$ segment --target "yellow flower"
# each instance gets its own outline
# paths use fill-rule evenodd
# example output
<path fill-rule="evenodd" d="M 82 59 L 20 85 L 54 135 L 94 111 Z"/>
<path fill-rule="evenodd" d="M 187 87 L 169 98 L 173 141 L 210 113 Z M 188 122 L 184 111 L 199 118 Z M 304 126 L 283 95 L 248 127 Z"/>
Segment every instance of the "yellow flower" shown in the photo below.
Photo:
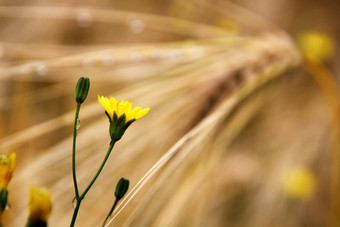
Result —
<path fill-rule="evenodd" d="M 125 114 L 125 122 L 129 122 L 129 121 L 138 119 L 142 117 L 146 114 L 147 114 L 150 109 L 151 108 L 147 108 L 141 109 L 141 107 L 137 107 L 133 109 L 132 108 L 132 102 L 126 101 L 116 101 L 116 99 L 112 97 L 109 99 L 105 97 L 101 96 L 98 95 L 98 100 L 101 105 L 102 105 L 109 116 L 111 120 L 114 120 L 114 114 L 116 114 L 118 119 L 119 118 Z"/>
<path fill-rule="evenodd" d="M 315 193 L 316 187 L 316 180 L 315 176 L 311 173 L 311 171 L 303 167 L 297 167 L 287 171 L 284 175 L 282 180 L 283 192 L 288 196 L 295 199 L 301 199 L 303 200 L 308 199 Z"/>
<path fill-rule="evenodd" d="M 98 95 L 98 100 L 100 104 L 104 107 L 106 113 L 109 118 L 110 122 L 110 127 L 109 131 L 112 141 L 118 141 L 122 137 L 126 130 L 131 124 L 131 123 L 147 114 L 150 108 L 141 109 L 141 107 L 137 107 L 132 110 L 132 103 L 128 101 L 116 101 L 116 99 L 112 97 L 109 99 L 105 97 Z"/>
<path fill-rule="evenodd" d="M 323 33 L 314 31 L 310 31 L 312 32 L 306 32 L 299 35 L 298 40 L 298 45 L 302 53 L 307 60 L 318 61 L 323 62 L 329 60 L 333 55 L 335 50 L 335 46 L 334 41 L 331 37 Z"/>
<path fill-rule="evenodd" d="M 7 155 L 4 154 L 0 155 L 0 188 L 7 188 L 8 184 L 11 179 L 16 166 L 16 164 L 15 160 L 16 154 L 15 153 L 11 153 L 13 154 Z"/>
<path fill-rule="evenodd" d="M 30 192 L 29 211 L 29 222 L 34 223 L 42 223 L 47 222 L 48 217 L 49 218 L 52 206 L 50 193 L 48 189 L 44 187 L 34 187 L 34 186 L 30 188 Z"/>

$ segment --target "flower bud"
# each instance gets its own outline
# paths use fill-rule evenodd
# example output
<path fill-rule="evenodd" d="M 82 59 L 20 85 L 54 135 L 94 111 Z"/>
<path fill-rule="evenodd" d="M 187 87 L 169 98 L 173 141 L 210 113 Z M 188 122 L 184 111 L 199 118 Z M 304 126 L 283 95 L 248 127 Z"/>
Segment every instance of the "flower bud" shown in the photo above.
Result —
<path fill-rule="evenodd" d="M 85 100 L 88 94 L 89 89 L 90 85 L 90 81 L 88 77 L 81 77 L 78 81 L 77 86 L 76 84 L 75 94 L 75 98 L 77 103 L 82 104 Z"/>
<path fill-rule="evenodd" d="M 11 179 L 16 166 L 16 160 L 15 162 L 16 155 L 17 154 L 13 153 L 9 155 L 1 154 L 0 157 L 0 189 L 5 188 L 7 188 L 8 184 Z"/>
<path fill-rule="evenodd" d="M 115 194 L 117 200 L 119 200 L 124 197 L 124 196 L 128 190 L 129 186 L 129 180 L 122 178 L 121 178 L 117 184 Z"/>
<path fill-rule="evenodd" d="M 0 157 L 0 214 L 6 209 L 8 202 L 8 192 L 7 188 L 8 184 L 11 179 L 16 166 L 16 162 L 15 159 L 16 155 L 17 154 L 13 153 L 9 155 L 1 154 Z"/>
<path fill-rule="evenodd" d="M 31 187 L 30 191 L 29 212 L 29 216 L 28 221 L 26 225 L 28 227 L 34 227 L 47 226 L 47 221 L 50 215 L 51 210 L 52 206 L 50 193 L 48 189 L 43 187 L 42 188 L 36 187 Z"/>

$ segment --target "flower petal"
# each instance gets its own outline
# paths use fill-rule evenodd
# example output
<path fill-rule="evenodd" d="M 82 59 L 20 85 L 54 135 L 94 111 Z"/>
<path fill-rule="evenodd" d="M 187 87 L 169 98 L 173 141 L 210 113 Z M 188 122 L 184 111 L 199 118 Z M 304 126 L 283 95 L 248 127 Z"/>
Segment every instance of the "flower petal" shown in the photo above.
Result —
<path fill-rule="evenodd" d="M 138 119 L 142 117 L 149 112 L 150 108 L 146 108 L 141 110 L 137 113 L 136 114 L 135 120 L 136 119 Z"/>
<path fill-rule="evenodd" d="M 112 97 L 109 99 L 103 96 L 98 95 L 98 99 L 99 103 L 103 106 L 105 110 L 113 120 L 113 116 L 115 112 L 118 118 L 125 114 L 126 120 L 126 122 L 136 119 L 140 118 L 146 114 L 151 109 L 149 108 L 141 109 L 141 107 L 137 107 L 133 109 L 132 108 L 132 102 L 126 101 L 124 101 L 124 100 L 120 102 L 116 100 L 116 99 Z"/>

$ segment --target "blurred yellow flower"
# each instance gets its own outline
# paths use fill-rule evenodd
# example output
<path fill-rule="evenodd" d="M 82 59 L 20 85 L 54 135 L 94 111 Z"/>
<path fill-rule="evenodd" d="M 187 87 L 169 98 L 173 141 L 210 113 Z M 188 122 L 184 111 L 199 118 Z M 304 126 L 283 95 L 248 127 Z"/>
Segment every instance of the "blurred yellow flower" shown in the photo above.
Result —
<path fill-rule="evenodd" d="M 297 167 L 289 170 L 285 173 L 282 180 L 283 192 L 289 197 L 296 199 L 301 199 L 303 200 L 308 199 L 312 196 L 313 196 L 316 190 L 316 179 L 312 172 L 308 169 L 303 167 Z"/>
<path fill-rule="evenodd" d="M 323 33 L 315 31 L 311 31 L 309 32 L 305 32 L 298 36 L 298 40 L 297 40 L 299 48 L 301 51 L 303 55 L 307 60 L 318 61 L 323 62 L 328 60 L 333 56 L 335 49 L 335 44 L 333 39 L 329 36 Z"/>
<path fill-rule="evenodd" d="M 30 192 L 29 211 L 29 221 L 32 223 L 38 223 L 47 222 L 48 218 L 49 218 L 52 206 L 50 193 L 48 189 L 44 187 L 34 187 L 34 186 L 30 188 Z"/>
<path fill-rule="evenodd" d="M 141 109 L 141 107 L 137 107 L 133 109 L 132 108 L 132 102 L 126 101 L 116 101 L 116 99 L 112 97 L 109 99 L 105 97 L 101 96 L 98 95 L 98 99 L 99 103 L 103 106 L 105 110 L 110 117 L 111 120 L 114 120 L 114 114 L 116 114 L 116 117 L 119 118 L 123 115 L 125 114 L 125 118 L 126 118 L 125 122 L 129 122 L 129 121 L 138 119 L 142 117 L 146 114 L 147 114 L 150 109 L 151 108 L 147 108 Z"/>
<path fill-rule="evenodd" d="M 17 154 L 13 153 L 9 155 L 5 155 L 5 154 L 0 155 L 0 188 L 7 188 L 7 186 L 12 177 L 14 171 L 16 166 L 16 160 L 15 162 L 16 155 Z"/>

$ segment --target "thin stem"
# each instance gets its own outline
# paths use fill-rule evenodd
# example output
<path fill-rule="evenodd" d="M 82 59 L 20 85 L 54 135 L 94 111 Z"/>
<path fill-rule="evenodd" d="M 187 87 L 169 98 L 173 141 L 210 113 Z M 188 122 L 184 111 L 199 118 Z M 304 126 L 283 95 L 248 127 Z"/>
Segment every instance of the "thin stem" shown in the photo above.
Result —
<path fill-rule="evenodd" d="M 104 227 L 105 226 L 107 221 L 112 214 L 115 208 L 119 201 L 117 198 L 116 199 L 112 207 L 103 223 L 102 227 Z"/>
<path fill-rule="evenodd" d="M 81 195 L 81 196 L 78 198 L 82 200 L 86 195 L 87 193 L 90 189 L 98 177 L 102 170 L 114 146 L 116 141 L 111 141 L 110 145 L 103 161 L 101 165 L 96 174 L 90 183 L 85 190 Z"/>
<path fill-rule="evenodd" d="M 77 202 L 79 198 L 79 192 L 77 183 L 76 172 L 76 143 L 77 129 L 79 113 L 80 108 L 81 104 L 79 103 L 77 103 L 76 111 L 75 116 L 74 127 L 73 140 L 72 157 L 72 166 L 73 180 L 75 191 L 75 195 Z"/>
<path fill-rule="evenodd" d="M 98 177 L 102 170 L 114 146 L 116 141 L 111 141 L 110 145 L 102 163 L 96 174 L 92 180 L 83 193 L 79 196 L 79 194 L 78 193 L 78 198 L 76 198 L 77 203 L 75 208 L 70 226 L 73 227 L 75 223 L 80 206 L 80 205 L 82 201 L 85 197 L 87 193 L 90 189 Z"/>
<path fill-rule="evenodd" d="M 75 206 L 74 212 L 72 217 L 72 221 L 71 222 L 70 227 L 73 227 L 75 223 L 77 216 L 80 206 L 80 205 L 82 201 L 82 199 L 78 199 L 80 200 L 77 200 L 76 207 Z"/>

